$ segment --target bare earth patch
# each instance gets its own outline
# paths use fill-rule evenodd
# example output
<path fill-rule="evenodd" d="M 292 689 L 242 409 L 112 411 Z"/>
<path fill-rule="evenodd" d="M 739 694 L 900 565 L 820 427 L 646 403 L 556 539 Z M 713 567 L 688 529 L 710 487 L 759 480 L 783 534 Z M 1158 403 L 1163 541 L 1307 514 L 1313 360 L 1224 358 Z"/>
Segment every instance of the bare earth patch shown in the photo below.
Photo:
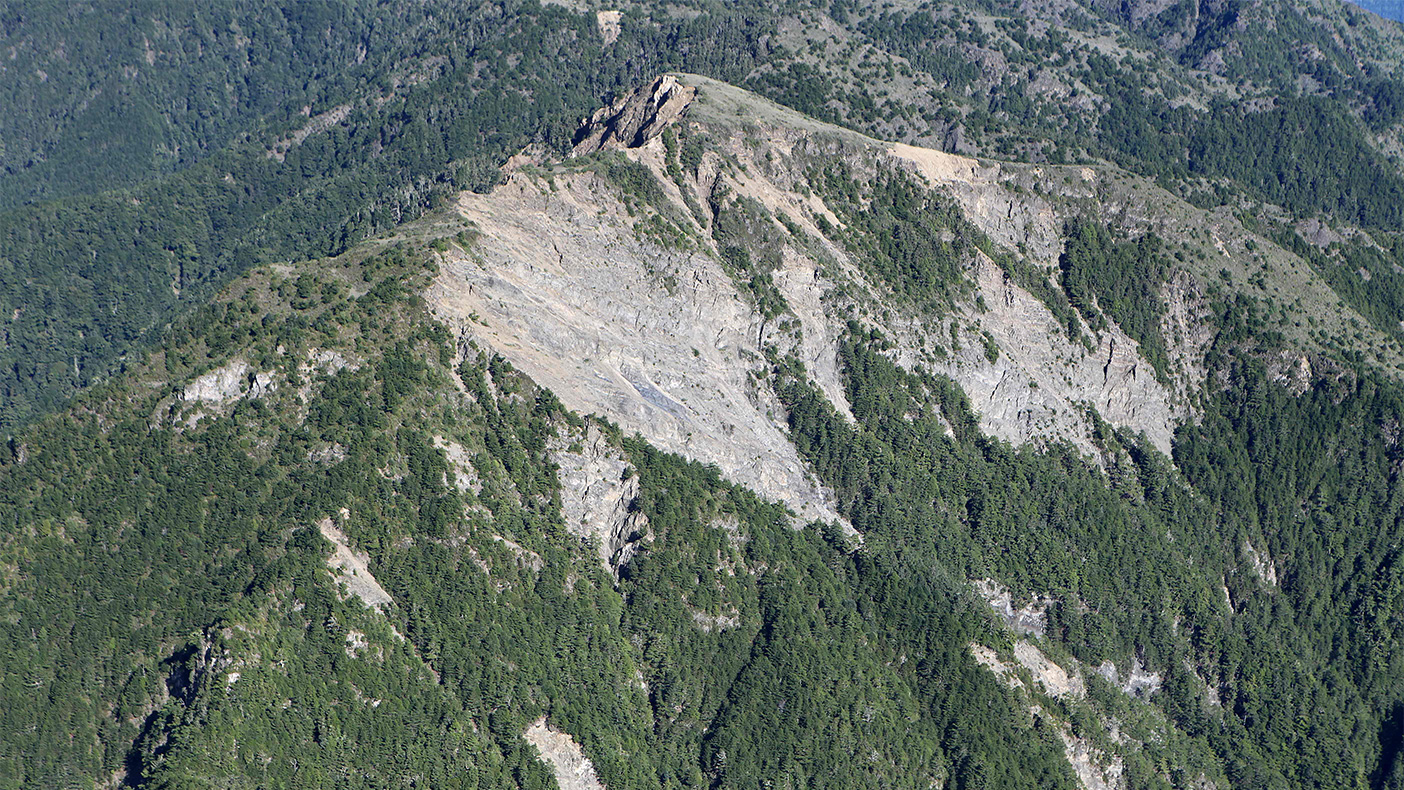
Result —
<path fill-rule="evenodd" d="M 347 593 L 358 597 L 369 607 L 379 610 L 384 606 L 393 603 L 393 599 L 370 572 L 368 565 L 369 557 L 363 552 L 356 552 L 351 549 L 347 537 L 333 523 L 329 517 L 318 522 L 318 528 L 323 537 L 332 542 L 336 548 L 326 562 L 337 580 L 345 584 Z"/>
<path fill-rule="evenodd" d="M 605 786 L 597 778 L 593 765 L 570 735 L 548 725 L 543 716 L 526 729 L 523 737 L 536 748 L 542 761 L 551 768 L 560 790 L 605 790 Z"/>

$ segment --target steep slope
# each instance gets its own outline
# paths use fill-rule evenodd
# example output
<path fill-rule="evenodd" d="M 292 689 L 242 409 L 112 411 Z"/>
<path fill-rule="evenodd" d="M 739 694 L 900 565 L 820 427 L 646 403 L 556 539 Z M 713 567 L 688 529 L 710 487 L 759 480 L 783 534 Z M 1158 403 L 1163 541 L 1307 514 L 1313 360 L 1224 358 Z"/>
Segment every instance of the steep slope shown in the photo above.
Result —
<path fill-rule="evenodd" d="M 5 523 L 0 628 L 6 736 L 0 740 L 0 779 L 18 786 L 183 787 L 217 782 L 232 786 L 550 786 L 554 763 L 539 761 L 535 743 L 611 788 L 712 784 L 748 786 L 762 777 L 789 776 L 794 782 L 924 787 L 970 774 L 1011 785 L 1072 786 L 1053 743 L 1033 732 L 999 687 L 951 644 L 992 639 L 991 624 L 956 585 L 933 584 L 892 566 L 869 567 L 817 529 L 794 530 L 785 511 L 695 465 L 573 414 L 502 358 L 459 342 L 424 310 L 435 256 L 451 257 L 468 235 L 463 222 L 449 216 L 409 227 L 340 258 L 261 269 L 235 282 L 212 307 L 180 325 L 162 350 L 9 445 L 3 461 Z M 921 632 L 861 616 L 878 594 L 927 623 Z M 619 518 L 627 551 L 609 551 L 589 520 Z M 939 698 L 959 726 L 943 727 L 919 712 Z"/>
<path fill-rule="evenodd" d="M 0 363 L 0 426 L 17 426 L 62 405 L 74 392 L 120 368 L 124 356 L 152 342 L 171 319 L 200 305 L 231 278 L 259 263 L 339 253 L 366 236 L 430 211 L 464 188 L 488 189 L 505 159 L 532 141 L 564 154 L 576 119 L 661 70 L 681 69 L 736 83 L 819 118 L 911 145 L 1035 163 L 1116 163 L 1203 207 L 1225 207 L 1283 243 L 1298 241 L 1297 220 L 1323 221 L 1349 238 L 1363 227 L 1371 241 L 1312 262 L 1339 293 L 1395 343 L 1404 290 L 1397 233 L 1404 106 L 1400 28 L 1336 0 L 1271 3 L 1222 2 L 813 3 L 636 2 L 605 10 L 531 0 L 439 0 L 415 6 L 268 2 L 111 8 L 76 4 L 7 8 L 0 19 L 0 73 L 6 74 L 0 194 Z"/>
<path fill-rule="evenodd" d="M 875 554 L 898 547 L 942 546 L 942 568 L 968 580 L 990 572 L 1055 612 L 1043 650 L 1071 650 L 1053 664 L 1027 641 L 991 664 L 1094 685 L 1096 694 L 1052 694 L 1069 713 L 1048 720 L 1085 787 L 1145 782 L 1172 763 L 1186 782 L 1246 781 L 1239 749 L 1262 748 L 1278 756 L 1256 774 L 1322 777 L 1324 739 L 1303 750 L 1228 718 L 1210 728 L 1195 710 L 1219 710 L 1223 695 L 1246 693 L 1245 666 L 1228 657 L 1249 644 L 1272 655 L 1322 655 L 1314 633 L 1276 620 L 1273 636 L 1246 632 L 1273 594 L 1259 545 L 1285 546 L 1278 521 L 1241 523 L 1240 504 L 1175 489 L 1179 475 L 1157 452 L 1174 455 L 1184 474 L 1218 476 L 1183 448 L 1234 440 L 1181 426 L 1210 418 L 1216 433 L 1242 388 L 1273 387 L 1285 397 L 1329 390 L 1343 382 L 1326 342 L 1354 331 L 1375 345 L 1372 375 L 1393 376 L 1398 349 L 1342 301 L 1311 265 L 1220 212 L 1208 213 L 1115 168 L 1020 166 L 886 144 L 815 122 L 731 87 L 684 75 L 697 94 L 672 129 L 645 113 L 631 116 L 653 136 L 614 129 L 615 148 L 556 163 L 538 156 L 520 160 L 502 188 L 461 199 L 457 210 L 474 228 L 462 250 L 448 250 L 429 301 L 474 346 L 492 349 L 547 382 L 571 408 L 595 413 L 666 448 L 699 460 L 812 518 L 816 502 L 837 508 Z M 1079 255 L 1108 267 L 1122 249 L 1162 263 L 1155 273 L 1133 272 L 1158 306 L 1133 340 L 1117 322 L 1137 318 L 1105 283 L 1074 291 Z M 1057 515 L 1070 493 L 1123 541 L 1138 533 L 1134 564 L 1107 552 L 1107 534 Z M 791 469 L 795 450 L 825 486 L 773 484 Z M 659 82 L 622 103 L 667 108 L 675 88 Z M 1363 677 L 1335 705 L 1370 707 L 1376 681 Z M 1142 237 L 1134 250 L 1086 233 L 1089 217 L 1108 218 L 1110 238 Z M 1322 693 L 1310 670 L 1278 681 L 1309 698 Z M 1048 449 L 1009 458 L 980 434 Z M 1236 634 L 1210 648 L 1186 636 L 1221 630 Z M 1029 693 L 1034 718 L 1048 717 L 1047 692 Z M 883 239 L 896 238 L 920 254 L 905 262 Z M 1103 468 L 1085 478 L 1069 447 Z M 1092 729 L 1057 729 L 1080 715 L 1101 723 Z M 1373 765 L 1367 738 L 1347 760 Z M 1305 585 L 1291 594 L 1304 605 L 1318 594 Z M 1289 320 L 1264 324 L 1270 307 Z M 1167 356 L 1147 357 L 1148 342 Z"/>
<path fill-rule="evenodd" d="M 719 466 L 736 481 L 792 503 L 806 518 L 825 514 L 824 495 L 807 482 L 778 431 L 785 418 L 759 380 L 776 354 L 799 358 L 832 404 L 848 410 L 835 364 L 846 321 L 854 318 L 891 336 L 895 360 L 949 376 L 968 394 L 986 432 L 1012 442 L 1070 440 L 1093 453 L 1086 406 L 1111 425 L 1141 432 L 1164 453 L 1204 382 L 1204 358 L 1216 335 L 1211 296 L 1224 289 L 1319 317 L 1321 334 L 1342 337 L 1360 326 L 1386 367 L 1400 360 L 1397 348 L 1346 305 L 1304 262 L 1222 214 L 1212 216 L 1113 168 L 1014 166 L 875 141 L 803 117 L 720 83 L 686 76 L 699 93 L 676 130 L 636 139 L 632 129 L 610 154 L 520 164 L 494 193 L 463 196 L 457 210 L 476 229 L 470 252 L 451 258 L 430 297 L 440 314 L 550 387 L 577 410 L 600 414 L 660 446 Z M 1069 317 L 1068 303 L 1051 275 L 1063 254 L 1066 223 L 1084 216 L 1104 218 L 1122 235 L 1156 234 L 1178 253 L 1153 298 L 1165 302 L 1152 333 L 1170 348 L 1169 367 L 1159 371 L 1115 321 L 1093 331 L 1085 317 Z M 911 278 L 874 268 L 867 248 L 877 234 L 911 231 L 847 227 L 863 203 L 826 190 L 820 168 L 843 168 L 843 178 L 903 178 L 935 206 L 959 207 L 942 234 L 971 233 L 949 280 L 964 292 L 929 309 L 903 297 Z M 739 241 L 751 249 L 753 271 L 737 268 L 726 252 Z M 1309 353 L 1317 346 L 1298 323 L 1283 329 Z M 635 130 L 653 120 L 638 115 Z"/>

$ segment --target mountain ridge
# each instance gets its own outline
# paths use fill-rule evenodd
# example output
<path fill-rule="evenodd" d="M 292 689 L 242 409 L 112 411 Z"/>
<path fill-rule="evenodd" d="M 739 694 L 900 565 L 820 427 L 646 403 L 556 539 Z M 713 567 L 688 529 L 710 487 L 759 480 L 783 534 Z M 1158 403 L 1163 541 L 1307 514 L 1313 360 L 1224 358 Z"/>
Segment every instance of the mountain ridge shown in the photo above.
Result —
<path fill-rule="evenodd" d="M 1280 33 L 1252 22 L 1327 24 L 1338 4 L 1043 3 L 1029 26 L 1012 5 L 629 7 L 614 15 L 504 3 L 453 23 L 479 37 L 376 116 L 370 99 L 348 114 L 308 111 L 308 135 L 250 140 L 251 162 L 297 186 L 320 149 L 398 128 L 410 145 L 463 131 L 449 86 L 532 85 L 545 93 L 479 144 L 432 149 L 445 160 L 322 172 L 311 180 L 367 177 L 328 217 L 407 177 L 394 211 L 316 253 L 256 257 L 211 277 L 148 347 L 0 445 L 0 720 L 0 784 L 30 787 L 610 787 L 1196 788 L 1401 787 L 1404 636 L 1403 362 L 1395 309 L 1395 231 L 1361 218 L 1387 216 L 1389 180 L 1351 181 L 1389 170 L 1388 76 L 1345 56 L 1376 30 L 1368 19 L 1340 37 L 1291 96 L 1254 75 L 1303 76 L 1301 53 L 1253 50 Z M 1240 160 L 1266 130 L 1298 129 L 1280 151 L 1238 171 L 1177 169 L 1174 153 L 1225 136 L 1218 168 Z M 1273 198 L 1263 186 L 1332 127 L 1355 136 L 1307 163 L 1340 179 Z M 926 98 L 958 101 L 922 135 L 909 88 L 937 72 L 952 79 Z M 514 53 L 480 21 L 500 12 L 520 36 L 555 31 L 545 47 Z M 1183 103 L 1126 139 L 1102 136 L 1160 100 Z M 1018 143 L 1063 104 L 1065 120 L 1108 124 Z M 581 52 L 610 63 L 608 75 L 545 79 Z M 811 60 L 869 82 L 815 92 Z M 526 108 L 584 104 L 576 78 L 607 89 L 569 119 Z M 910 126 L 891 142 L 834 124 Z M 668 69 L 691 58 L 741 85 Z M 423 174 L 463 166 L 465 150 L 482 170 L 444 180 Z M 1057 81 L 1086 67 L 1086 102 Z M 137 227 L 154 213 L 112 192 Z M 276 242 L 280 226 L 253 223 L 237 230 Z M 781 51 L 818 30 L 830 43 Z M 1357 153 L 1366 169 L 1331 169 Z M 934 138 L 963 154 L 913 145 Z"/>
<path fill-rule="evenodd" d="M 802 120 L 786 111 L 760 109 L 754 98 L 700 78 L 678 75 L 700 91 L 688 113 L 702 119 L 696 133 L 722 139 L 723 130 L 732 129 L 726 155 L 737 158 L 731 169 L 721 159 L 698 163 L 697 175 L 675 184 L 677 167 L 662 140 L 621 148 L 629 159 L 646 165 L 670 203 L 652 209 L 665 229 L 678 237 L 676 250 L 665 249 L 670 242 L 623 226 L 610 236 L 635 235 L 646 248 L 652 240 L 654 260 L 612 285 L 590 286 L 608 293 L 638 284 L 648 293 L 669 277 L 712 295 L 725 273 L 694 268 L 696 242 L 709 232 L 694 216 L 683 231 L 674 222 L 687 220 L 690 209 L 713 200 L 711 193 L 721 189 L 756 201 L 780 220 L 767 223 L 776 232 L 788 232 L 785 224 L 806 231 L 782 250 L 771 275 L 787 303 L 809 305 L 807 314 L 798 314 L 805 364 L 820 371 L 819 385 L 842 412 L 847 407 L 833 373 L 840 319 L 824 307 L 825 296 L 846 279 L 876 302 L 888 300 L 850 260 L 842 242 L 830 241 L 813 220 L 822 215 L 839 227 L 841 220 L 816 196 L 805 196 L 773 183 L 763 174 L 768 166 L 784 181 L 805 168 L 785 160 L 798 147 L 825 147 L 825 140 L 848 140 L 890 163 L 917 173 L 960 205 L 966 215 L 1008 255 L 1017 255 L 1041 270 L 1054 270 L 1061 252 L 1064 223 L 1086 212 L 1088 202 L 1100 216 L 1119 216 L 1129 232 L 1154 230 L 1167 239 L 1192 239 L 1194 251 L 1212 250 L 1216 261 L 1246 273 L 1281 268 L 1261 288 L 1244 283 L 1260 300 L 1287 292 L 1306 293 L 1341 312 L 1341 327 L 1360 319 L 1298 260 L 1269 241 L 1244 229 L 1229 217 L 1219 217 L 1203 235 L 1205 215 L 1165 193 L 1114 171 L 1083 166 L 1058 169 L 984 162 L 934 151 L 880 142 Z M 1178 340 L 1173 390 L 1152 394 L 1162 387 L 1152 366 L 1137 352 L 1137 343 L 1118 331 L 1106 337 L 1099 348 L 1079 349 L 1062 331 L 1046 306 L 983 251 L 971 265 L 978 291 L 963 319 L 970 324 L 987 319 L 994 334 L 990 340 L 1005 354 L 1027 354 L 1050 342 L 1067 344 L 1053 355 L 1078 360 L 1071 363 L 1031 355 L 1020 375 L 1040 392 L 1057 392 L 1070 368 L 1086 379 L 1059 396 L 1064 406 L 1037 410 L 1066 413 L 1041 435 L 1067 437 L 1081 418 L 1070 412 L 1070 403 L 1092 402 L 1110 422 L 1148 433 L 1161 452 L 1168 452 L 1175 422 L 1187 419 L 1192 396 L 1204 384 L 1204 358 L 1214 341 L 1206 325 L 1211 311 L 1205 291 L 1215 263 L 1179 262 L 1176 276 L 1169 277 L 1159 298 L 1171 297 L 1159 331 Z M 900 356 L 908 367 L 920 364 L 954 377 L 979 403 L 1014 404 L 1015 414 L 994 416 L 984 427 L 1000 437 L 1021 443 L 1041 431 L 1016 425 L 1038 419 L 1019 416 L 1027 401 L 1003 388 L 1011 369 L 981 371 L 984 349 L 955 365 L 942 365 L 919 338 L 930 331 L 914 321 L 908 330 L 898 330 L 890 316 L 883 329 L 898 332 Z M 536 212 L 533 190 L 550 218 L 553 201 L 576 217 L 593 213 L 571 182 L 570 168 L 557 174 L 539 158 L 528 168 L 523 159 L 505 189 L 517 194 L 518 211 Z M 512 221 L 530 229 L 507 251 L 495 256 L 533 260 L 524 271 L 553 270 L 554 279 L 568 276 L 548 259 L 606 260 L 609 253 L 561 247 L 580 240 L 579 230 L 564 230 L 559 238 L 534 213 Z M 514 298 L 492 292 L 496 268 L 488 281 L 466 286 L 479 292 L 471 307 L 451 306 L 452 292 L 465 285 L 441 280 L 440 296 L 433 299 L 474 333 L 495 313 L 494 300 L 502 304 Z M 519 365 L 527 364 L 521 353 L 564 336 L 561 327 L 535 336 L 487 341 Z M 482 230 L 495 222 L 492 196 L 469 198 L 463 209 L 467 218 Z M 515 315 L 509 320 L 540 332 L 558 309 L 548 307 L 530 320 Z M 641 430 L 644 424 L 603 402 L 590 401 L 611 418 Z M 1320 354 L 1326 350 L 1297 331 L 1304 355 Z M 749 328 L 737 327 L 739 338 L 765 330 L 759 316 L 752 316 Z M 594 320 L 614 314 L 615 308 L 600 304 L 586 313 Z M 554 305 L 579 290 L 554 284 Z M 1016 330 L 1026 313 L 1041 314 L 1021 337 Z M 588 348 L 554 355 L 558 360 L 598 354 Z M 817 244 L 824 251 L 806 262 L 807 247 Z M 564 215 L 559 221 L 566 228 L 581 221 Z M 720 241 L 702 255 L 720 256 Z M 763 343 L 756 343 L 749 353 L 759 360 Z M 558 393 L 572 390 L 553 375 Z M 1142 408 L 1152 408 L 1154 419 L 1136 414 Z M 675 305 L 672 310 L 706 311 L 700 304 L 688 309 Z M 493 234 L 488 229 L 477 243 L 488 244 Z M 1148 197 L 1135 196 L 1142 187 L 1153 191 Z M 656 382 L 636 384 L 657 392 Z M 619 216 L 618 208 L 599 208 L 603 212 Z M 532 243 L 542 244 L 538 254 L 528 250 Z M 1125 395 L 1139 385 L 1144 395 Z M 481 316 L 479 321 L 464 321 L 469 313 Z M 637 317 L 633 318 L 633 331 L 642 331 Z M 1393 375 L 1392 364 L 1383 364 L 1384 373 Z M 515 292 L 526 286 L 519 280 L 511 287 Z M 720 364 L 713 359 L 705 366 L 715 370 Z M 1093 333 L 1084 322 L 1078 332 Z M 1138 368 L 1145 382 L 1135 384 Z M 1148 227 L 1140 217 L 1155 217 Z M 549 252 L 541 234 L 551 238 Z M 507 318 L 491 322 L 500 329 Z M 543 374 L 541 364 L 527 367 Z M 612 346 L 627 347 L 622 337 Z M 471 280 L 471 268 L 459 270 Z M 1181 220 L 1171 208 L 1178 204 Z"/>

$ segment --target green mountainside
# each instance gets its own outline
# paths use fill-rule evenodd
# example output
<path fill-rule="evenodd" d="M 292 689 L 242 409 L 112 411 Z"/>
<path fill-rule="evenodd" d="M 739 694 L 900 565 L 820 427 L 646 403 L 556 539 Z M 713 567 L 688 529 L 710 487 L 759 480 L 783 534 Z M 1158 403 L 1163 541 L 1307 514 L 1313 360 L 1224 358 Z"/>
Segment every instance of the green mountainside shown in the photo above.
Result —
<path fill-rule="evenodd" d="M 0 339 L 0 788 L 496 788 L 1404 788 L 1404 445 L 1404 168 L 1404 29 L 1338 2 L 716 3 L 589 5 L 462 3 L 4 4 L 0 18 Z"/>
<path fill-rule="evenodd" d="M 425 260 L 401 244 L 289 271 L 259 270 L 188 321 L 139 370 L 83 395 L 71 416 L 47 421 L 11 449 L 4 468 L 7 523 L 24 524 L 5 543 L 4 719 L 15 727 L 5 741 L 0 778 L 14 786 L 59 787 L 83 777 L 154 787 L 235 786 L 550 786 L 520 734 L 540 714 L 579 736 L 608 787 L 694 786 L 716 776 L 744 787 L 778 772 L 804 784 L 929 786 L 959 772 L 1004 785 L 1069 784 L 1051 735 L 1027 741 L 1023 718 L 992 678 L 961 657 L 965 640 L 1001 638 L 959 585 L 927 579 L 925 561 L 851 553 L 816 529 L 792 531 L 783 510 L 721 480 L 715 470 L 682 461 L 599 425 L 629 460 L 652 541 L 617 584 L 561 522 L 559 482 L 547 446 L 584 436 L 588 425 L 497 357 L 459 353 L 413 291 L 423 285 Z M 318 522 L 336 526 L 370 554 L 375 576 L 393 601 L 381 615 L 336 592 Z M 268 369 L 267 385 L 236 380 L 228 403 L 184 399 L 167 384 L 232 355 Z M 696 629 L 696 612 L 735 612 L 742 626 L 711 635 Z M 469 457 L 474 487 L 455 489 L 443 444 Z"/>

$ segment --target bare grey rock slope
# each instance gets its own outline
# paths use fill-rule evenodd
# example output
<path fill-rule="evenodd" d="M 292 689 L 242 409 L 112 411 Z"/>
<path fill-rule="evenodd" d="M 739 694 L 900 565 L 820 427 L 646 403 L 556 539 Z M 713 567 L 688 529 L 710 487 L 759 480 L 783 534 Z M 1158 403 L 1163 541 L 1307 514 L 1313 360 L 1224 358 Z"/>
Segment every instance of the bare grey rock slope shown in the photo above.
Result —
<path fill-rule="evenodd" d="M 503 184 L 489 194 L 463 194 L 456 209 L 476 231 L 472 241 L 446 250 L 428 300 L 465 342 L 500 353 L 580 413 L 597 414 L 669 451 L 718 467 L 725 476 L 789 506 L 800 518 L 842 521 L 786 437 L 785 415 L 768 383 L 769 357 L 794 356 L 841 415 L 849 416 L 837 353 L 850 319 L 879 329 L 893 341 L 893 361 L 948 376 L 965 390 L 987 434 L 1015 443 L 1067 441 L 1096 458 L 1089 415 L 1141 434 L 1165 453 L 1203 383 L 1203 357 L 1214 337 L 1202 284 L 1224 267 L 1249 271 L 1237 248 L 1265 250 L 1284 276 L 1325 301 L 1330 290 L 1265 240 L 1249 245 L 1250 233 L 1110 168 L 1032 166 L 990 162 L 875 140 L 813 120 L 726 84 L 690 75 L 663 78 L 599 111 L 581 127 L 575 157 L 559 163 L 531 153 L 514 159 Z M 978 251 L 965 263 L 973 291 L 939 316 L 901 307 L 844 244 L 820 228 L 843 223 L 807 181 L 811 165 L 838 160 L 856 174 L 903 169 L 955 203 L 1001 252 L 1050 273 L 1056 269 L 1066 219 L 1090 212 L 1137 230 L 1195 242 L 1216 256 L 1185 264 L 1165 288 L 1164 334 L 1174 365 L 1168 379 L 1157 378 L 1135 341 L 1114 325 L 1096 332 L 1083 325 L 1090 346 L 1074 341 L 1048 308 L 989 256 Z M 771 254 L 773 283 L 784 301 L 780 315 L 767 314 L 726 267 L 714 231 L 720 216 L 740 205 L 761 207 L 755 238 Z M 572 508 L 577 530 L 598 536 L 608 565 L 628 540 L 616 518 L 595 513 L 619 505 L 581 502 Z M 687 168 L 680 168 L 670 128 L 707 143 Z M 625 166 L 652 176 L 647 199 L 620 182 L 615 171 Z M 594 462 L 562 455 L 558 460 L 568 475 L 585 475 Z"/>
<path fill-rule="evenodd" d="M 848 315 L 856 314 L 898 340 L 895 360 L 948 375 L 966 389 L 987 432 L 1018 444 L 1034 439 L 1072 439 L 1090 453 L 1084 409 L 1094 406 L 1109 423 L 1142 431 L 1164 451 L 1184 410 L 1138 356 L 1136 343 L 1113 327 L 1091 352 L 1071 342 L 1046 308 L 986 257 L 971 266 L 984 305 L 962 304 L 953 319 L 965 331 L 988 331 L 1003 352 L 991 363 L 974 335 L 943 361 L 929 353 L 930 317 L 869 309 L 886 301 L 881 288 L 865 280 L 849 253 L 818 230 L 815 217 L 837 219 L 818 196 L 802 189 L 804 157 L 832 150 L 861 170 L 881 165 L 909 169 L 960 200 L 968 215 L 998 242 L 1011 245 L 1037 236 L 1036 254 L 1056 257 L 1060 222 L 1051 208 L 1024 201 L 1012 212 L 1012 193 L 993 177 L 998 168 L 929 150 L 895 147 L 827 126 L 720 83 L 685 75 L 686 86 L 668 77 L 602 111 L 582 131 L 579 152 L 609 148 L 651 170 L 671 204 L 661 210 L 680 228 L 681 242 L 668 244 L 643 231 L 647 210 L 634 217 L 617 188 L 595 167 L 519 168 L 490 195 L 464 194 L 457 209 L 480 231 L 470 250 L 450 250 L 430 298 L 437 311 L 467 337 L 504 355 L 582 413 L 597 413 L 667 449 L 718 466 L 729 478 L 788 504 L 802 517 L 838 520 L 823 489 L 812 481 L 784 435 L 783 415 L 764 380 L 766 346 L 799 356 L 826 397 L 847 414 L 836 354 Z M 773 221 L 774 237 L 785 240 L 773 278 L 790 310 L 785 320 L 767 322 L 723 268 L 705 221 L 687 206 L 708 205 L 719 194 L 753 200 L 801 234 L 794 238 L 782 223 Z M 712 147 L 682 180 L 669 176 L 661 128 L 670 123 L 690 123 L 710 136 Z"/>
<path fill-rule="evenodd" d="M 717 261 L 703 251 L 667 250 L 635 235 L 628 213 L 609 184 L 600 175 L 588 171 L 555 178 L 555 192 L 536 176 L 518 172 L 490 195 L 463 195 L 458 210 L 481 231 L 472 251 L 449 251 L 429 297 L 437 312 L 467 338 L 504 356 L 578 412 L 604 416 L 630 433 L 639 433 L 663 449 L 718 466 L 731 479 L 790 506 L 801 518 L 839 521 L 827 494 L 814 482 L 782 430 L 779 408 L 751 374 L 764 360 L 760 342 L 763 321 L 737 291 Z"/>

